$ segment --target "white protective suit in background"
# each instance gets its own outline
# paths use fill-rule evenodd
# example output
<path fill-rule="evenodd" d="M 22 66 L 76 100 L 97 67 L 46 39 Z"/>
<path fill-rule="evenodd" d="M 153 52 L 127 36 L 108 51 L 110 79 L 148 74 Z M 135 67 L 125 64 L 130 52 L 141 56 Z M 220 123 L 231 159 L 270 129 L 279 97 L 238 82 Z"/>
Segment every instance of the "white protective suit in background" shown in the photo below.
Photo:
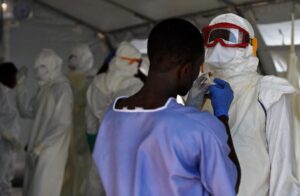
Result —
<path fill-rule="evenodd" d="M 118 48 L 116 52 L 116 56 L 112 59 L 109 65 L 109 69 L 107 73 L 103 73 L 95 77 L 92 83 L 88 89 L 87 96 L 87 101 L 86 116 L 87 128 L 88 134 L 96 136 L 102 119 L 111 102 L 116 98 L 120 96 L 128 96 L 132 95 L 142 88 L 143 84 L 142 81 L 134 76 L 138 71 L 138 67 L 141 56 L 140 52 L 130 44 L 126 42 L 122 42 Z M 86 196 L 94 196 L 105 195 L 105 193 L 96 167 L 94 161 L 89 172 L 89 177 L 86 189 Z"/>
<path fill-rule="evenodd" d="M 223 79 L 229 82 L 234 92 L 234 98 L 229 113 L 229 123 L 235 148 L 241 167 L 241 182 L 238 195 L 243 196 L 296 196 L 300 195 L 300 188 L 298 180 L 296 179 L 294 146 L 292 120 L 290 102 L 290 96 L 296 91 L 286 80 L 273 76 L 261 76 L 256 72 L 259 60 L 254 54 L 252 45 L 249 45 L 245 48 L 227 48 L 222 46 L 218 43 L 215 47 L 208 47 L 206 53 L 206 69 L 213 72 L 213 76 Z M 254 38 L 254 32 L 249 22 L 242 18 L 234 14 L 225 14 L 217 17 L 211 21 L 210 25 L 227 22 L 241 27 L 249 32 L 250 38 Z M 204 109 L 212 110 L 208 100 L 205 104 Z"/>
<path fill-rule="evenodd" d="M 134 76 L 138 71 L 139 60 L 141 59 L 141 53 L 135 48 L 130 44 L 126 42 L 122 42 L 118 48 L 116 52 L 116 56 L 110 61 L 108 73 L 104 73 L 99 75 L 95 77 L 87 92 L 87 108 L 86 112 L 87 116 L 87 131 L 90 133 L 97 133 L 102 119 L 104 114 L 112 101 L 116 98 L 120 96 L 130 96 L 136 93 L 143 85 L 142 81 L 134 77 Z"/>
<path fill-rule="evenodd" d="M 62 196 L 66 195 L 75 196 L 83 195 L 84 187 L 86 183 L 91 162 L 91 153 L 89 148 L 87 139 L 86 134 L 85 111 L 86 103 L 86 94 L 88 86 L 88 72 L 92 69 L 93 65 L 93 55 L 88 45 L 81 44 L 77 46 L 72 50 L 70 55 L 68 64 L 70 71 L 67 76 L 70 82 L 73 92 L 74 98 L 73 121 L 73 127 L 68 161 L 62 194 Z"/>
<path fill-rule="evenodd" d="M 11 186 L 11 181 L 14 175 L 13 166 L 14 156 L 17 149 L 21 145 L 18 140 L 18 134 L 20 130 L 19 117 L 14 103 L 12 103 L 11 98 L 9 94 L 12 90 L 7 87 L 0 82 L 0 196 L 10 196 L 12 191 Z"/>
<path fill-rule="evenodd" d="M 59 196 L 61 192 L 66 164 L 67 160 L 71 134 L 73 100 L 72 91 L 68 81 L 63 75 L 61 70 L 62 66 L 62 60 L 54 51 L 44 48 L 35 60 L 34 70 L 36 74 L 40 87 L 34 100 L 29 103 L 23 103 L 22 100 L 25 100 L 26 95 L 24 89 L 20 88 L 17 95 L 18 101 L 18 105 L 22 115 L 34 118 L 28 144 L 24 182 L 24 196 Z"/>

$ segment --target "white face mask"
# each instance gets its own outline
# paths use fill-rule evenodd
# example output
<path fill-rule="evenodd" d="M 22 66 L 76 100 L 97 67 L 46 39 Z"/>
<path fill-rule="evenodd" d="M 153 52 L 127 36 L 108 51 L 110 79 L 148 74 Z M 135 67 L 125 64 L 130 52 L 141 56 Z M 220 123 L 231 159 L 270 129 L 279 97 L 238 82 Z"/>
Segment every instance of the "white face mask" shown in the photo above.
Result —
<path fill-rule="evenodd" d="M 47 78 L 49 74 L 48 75 L 48 70 L 45 65 L 38 65 L 40 66 L 36 66 L 34 70 L 35 71 L 35 75 L 37 79 L 37 80 L 41 81 L 49 79 Z"/>
<path fill-rule="evenodd" d="M 71 55 L 68 60 L 68 65 L 71 70 L 76 70 L 74 69 L 78 68 L 79 63 L 78 60 L 77 56 L 73 55 Z"/>
<path fill-rule="evenodd" d="M 220 68 L 225 65 L 232 61 L 236 56 L 236 48 L 233 48 L 223 47 L 219 44 L 216 45 L 216 46 L 212 48 L 208 48 L 206 51 L 205 62 L 206 63 L 212 66 Z"/>
<path fill-rule="evenodd" d="M 223 47 L 218 44 L 215 47 L 206 49 L 205 65 L 207 71 L 217 72 L 223 76 L 228 77 L 234 76 L 239 74 L 252 72 L 252 73 L 256 72 L 258 64 L 259 61 L 257 57 L 253 55 L 253 51 L 252 46 L 248 46 L 247 48 L 233 48 Z"/>

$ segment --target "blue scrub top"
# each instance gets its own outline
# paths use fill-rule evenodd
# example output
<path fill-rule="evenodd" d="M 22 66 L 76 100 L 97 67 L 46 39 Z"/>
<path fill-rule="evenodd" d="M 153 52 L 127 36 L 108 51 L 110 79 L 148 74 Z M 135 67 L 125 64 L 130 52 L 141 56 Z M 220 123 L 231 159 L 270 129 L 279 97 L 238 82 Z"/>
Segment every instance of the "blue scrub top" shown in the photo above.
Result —
<path fill-rule="evenodd" d="M 235 195 L 235 186 L 237 178 L 237 173 L 235 165 L 229 158 L 230 149 L 227 144 L 227 136 L 225 128 L 221 122 L 208 112 L 200 112 L 196 109 L 178 104 L 174 98 L 170 98 L 164 106 L 157 109 L 151 110 L 136 109 L 134 110 L 123 110 L 115 109 L 115 104 L 118 99 L 112 105 L 105 115 L 99 131 L 93 156 L 104 186 L 105 191 L 108 196 L 174 196 L 178 195 L 187 196 L 205 196 L 209 195 L 220 196 L 230 196 Z"/>

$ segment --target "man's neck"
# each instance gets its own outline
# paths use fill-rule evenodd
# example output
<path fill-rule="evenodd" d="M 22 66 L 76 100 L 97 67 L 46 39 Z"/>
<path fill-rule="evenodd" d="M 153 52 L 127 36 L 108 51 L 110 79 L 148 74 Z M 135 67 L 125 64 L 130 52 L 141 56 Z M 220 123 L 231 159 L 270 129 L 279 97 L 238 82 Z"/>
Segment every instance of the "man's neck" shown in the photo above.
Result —
<path fill-rule="evenodd" d="M 126 107 L 129 109 L 133 109 L 137 107 L 143 108 L 146 109 L 155 109 L 164 106 L 168 99 L 172 97 L 176 97 L 177 95 L 176 91 L 172 82 L 172 81 L 168 80 L 163 74 L 153 74 L 148 77 L 146 82 L 142 89 L 139 92 L 132 96 L 126 99 L 121 100 L 117 103 L 116 107 L 119 109 Z"/>

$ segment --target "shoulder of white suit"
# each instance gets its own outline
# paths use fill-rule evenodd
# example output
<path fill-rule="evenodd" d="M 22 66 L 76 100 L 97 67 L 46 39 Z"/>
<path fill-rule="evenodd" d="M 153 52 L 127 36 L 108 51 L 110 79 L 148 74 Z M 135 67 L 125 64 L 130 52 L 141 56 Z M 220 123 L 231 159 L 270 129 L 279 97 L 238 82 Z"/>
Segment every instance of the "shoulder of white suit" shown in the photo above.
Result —
<path fill-rule="evenodd" d="M 95 76 L 89 88 L 91 89 L 90 92 L 96 90 L 96 91 L 100 91 L 105 94 L 110 94 L 111 90 L 109 87 L 109 83 L 108 79 L 109 77 L 108 73 L 102 73 L 100 74 Z"/>
<path fill-rule="evenodd" d="M 274 76 L 263 76 L 259 83 L 259 100 L 264 106 L 267 111 L 271 106 L 277 102 L 284 96 L 296 93 L 296 89 L 285 79 Z"/>
<path fill-rule="evenodd" d="M 72 92 L 70 84 L 68 80 L 66 79 L 68 78 L 63 77 L 59 79 L 59 80 L 54 83 L 53 84 L 51 88 L 52 88 L 52 91 L 57 92 L 59 93 L 57 93 L 60 97 L 60 95 L 65 94 L 72 94 Z"/>

